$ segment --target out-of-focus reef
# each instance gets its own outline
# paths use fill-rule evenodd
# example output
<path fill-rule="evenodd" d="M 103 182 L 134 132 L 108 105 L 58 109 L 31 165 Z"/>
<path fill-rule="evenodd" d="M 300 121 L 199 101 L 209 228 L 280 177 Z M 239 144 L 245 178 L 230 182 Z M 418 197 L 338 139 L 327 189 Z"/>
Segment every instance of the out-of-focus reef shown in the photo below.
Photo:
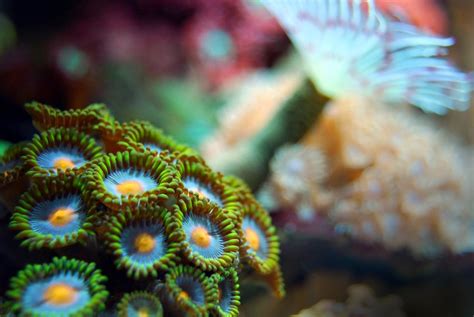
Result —
<path fill-rule="evenodd" d="M 391 250 L 409 249 L 414 255 L 436 256 L 443 252 L 459 254 L 472 251 L 474 246 L 473 230 L 474 225 L 473 200 L 472 196 L 474 164 L 472 159 L 474 150 L 461 145 L 425 118 L 405 110 L 394 110 L 367 99 L 351 97 L 331 102 L 324 110 L 318 122 L 300 144 L 282 148 L 273 159 L 271 165 L 272 173 L 262 195 L 274 207 L 295 212 L 300 221 L 318 222 L 322 216 L 336 231 L 367 242 L 380 244 Z"/>
<path fill-rule="evenodd" d="M 453 35 L 457 37 L 457 44 L 453 50 L 453 57 L 463 66 L 468 69 L 474 69 L 474 59 L 471 57 L 474 56 L 474 38 L 470 35 L 474 26 L 474 22 L 471 18 L 474 14 L 474 3 L 468 1 L 458 2 L 454 0 L 450 0 L 447 11 L 451 19 L 450 23 Z M 472 100 L 470 109 L 465 113 L 449 113 L 447 117 L 443 122 L 447 123 L 449 129 L 462 137 L 468 144 L 474 144 L 474 100 Z"/>
<path fill-rule="evenodd" d="M 228 151 L 242 143 L 251 139 L 267 126 L 268 122 L 272 119 L 288 98 L 302 85 L 304 78 L 302 71 L 298 69 L 296 65 L 292 65 L 292 67 L 287 66 L 280 70 L 258 72 L 248 76 L 227 92 L 227 99 L 230 101 L 222 107 L 217 114 L 218 123 L 219 125 L 214 134 L 204 141 L 201 146 L 202 154 L 208 161 L 218 157 L 219 154 Z"/>
<path fill-rule="evenodd" d="M 201 148 L 203 155 L 212 167 L 223 172 L 245 177 L 252 189 L 256 189 L 263 182 L 268 172 L 268 162 L 282 144 L 297 142 L 311 126 L 322 108 L 314 105 L 321 105 L 326 99 L 317 93 L 314 88 L 304 77 L 299 67 L 295 65 L 294 58 L 290 58 L 273 70 L 254 74 L 242 80 L 229 96 L 229 101 L 218 114 L 219 125 L 215 132 L 202 143 Z"/>
<path fill-rule="evenodd" d="M 226 0 L 217 2 L 206 0 L 201 0 L 197 12 L 184 27 L 184 45 L 187 57 L 191 60 L 191 66 L 197 76 L 205 79 L 211 89 L 222 87 L 252 70 L 265 67 L 269 60 L 284 47 L 285 39 L 281 27 L 264 8 L 256 1 L 234 1 Z"/>
<path fill-rule="evenodd" d="M 282 298 L 285 293 L 279 261 L 279 240 L 269 215 L 255 199 L 245 183 L 240 179 L 211 170 L 200 155 L 190 148 L 176 142 L 149 123 L 141 121 L 117 122 L 103 104 L 97 104 L 78 110 L 62 111 L 34 102 L 25 106 L 39 132 L 30 141 L 11 146 L 0 159 L 0 200 L 7 211 L 1 215 L 2 253 L 7 255 L 0 274 L 2 299 L 0 313 L 39 316 L 64 315 L 85 316 L 96 315 L 104 311 L 121 316 L 209 316 L 235 316 L 239 314 L 241 277 L 263 280 L 278 298 Z"/>
<path fill-rule="evenodd" d="M 288 41 L 280 26 L 262 6 L 244 0 L 232 1 L 178 1 L 160 0 L 132 2 L 125 0 L 113 1 L 82 1 L 55 6 L 53 10 L 45 6 L 31 6 L 34 17 L 23 20 L 21 4 L 14 1 L 7 1 L 5 11 L 13 17 L 13 24 L 20 32 L 16 42 L 9 41 L 0 58 L 0 74 L 4 80 L 0 84 L 0 100 L 11 109 L 16 121 L 21 123 L 25 131 L 28 127 L 28 119 L 21 111 L 21 105 L 33 99 L 63 107 L 81 108 L 98 100 L 110 104 L 116 117 L 123 121 L 132 118 L 150 121 L 180 141 L 196 147 L 214 128 L 213 112 L 222 102 L 219 95 L 220 90 L 254 70 L 271 67 L 288 47 Z M 12 140 L 19 140 L 34 132 L 30 129 L 22 135 L 7 135 Z M 193 103 L 193 111 L 188 111 L 189 103 Z M 15 87 L 23 86 L 21 93 Z M 9 127 L 10 123 L 6 121 L 4 126 Z"/>
<path fill-rule="evenodd" d="M 402 317 L 406 316 L 402 309 L 402 302 L 397 296 L 389 296 L 381 298 L 376 297 L 373 290 L 366 285 L 353 285 L 348 288 L 348 299 L 343 303 L 337 302 L 333 300 L 323 300 L 311 307 L 303 310 L 297 314 L 292 316 L 299 317 L 348 317 L 353 316 L 376 317 L 380 316 L 395 317 Z"/>

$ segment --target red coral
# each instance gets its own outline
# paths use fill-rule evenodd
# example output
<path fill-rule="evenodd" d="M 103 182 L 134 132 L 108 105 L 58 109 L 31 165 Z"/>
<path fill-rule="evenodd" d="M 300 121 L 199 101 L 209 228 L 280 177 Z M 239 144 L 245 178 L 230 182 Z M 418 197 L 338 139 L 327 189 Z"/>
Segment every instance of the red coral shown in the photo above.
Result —
<path fill-rule="evenodd" d="M 448 24 L 447 17 L 445 13 L 437 0 L 376 0 L 377 5 L 387 14 L 397 17 L 401 15 L 409 21 L 424 30 L 439 35 L 444 35 L 448 33 Z"/>
<path fill-rule="evenodd" d="M 266 66 L 267 62 L 279 51 L 284 50 L 286 40 L 283 32 L 275 20 L 261 7 L 251 6 L 243 1 L 222 1 L 217 4 L 209 1 L 201 0 L 202 5 L 191 20 L 186 24 L 184 32 L 184 47 L 193 67 L 208 80 L 211 87 L 219 87 L 227 81 L 252 69 Z"/>

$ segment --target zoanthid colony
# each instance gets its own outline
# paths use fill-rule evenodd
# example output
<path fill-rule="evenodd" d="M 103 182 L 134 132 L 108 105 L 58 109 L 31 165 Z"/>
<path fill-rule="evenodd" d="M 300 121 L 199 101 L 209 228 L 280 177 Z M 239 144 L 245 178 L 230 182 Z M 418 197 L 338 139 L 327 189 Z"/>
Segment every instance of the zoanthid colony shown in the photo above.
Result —
<path fill-rule="evenodd" d="M 12 214 L 2 220 L 16 235 L 18 248 L 28 248 L 32 262 L 12 276 L 1 308 L 3 313 L 33 316 L 69 315 L 76 316 L 95 315 L 103 311 L 121 316 L 154 316 L 171 315 L 208 316 L 238 316 L 240 299 L 239 285 L 243 272 L 262 276 L 278 298 L 285 295 L 279 263 L 279 241 L 269 215 L 256 201 L 244 182 L 232 176 L 225 176 L 211 169 L 195 150 L 176 142 L 149 123 L 137 121 L 121 123 L 114 119 L 105 106 L 96 104 L 83 109 L 60 111 L 39 103 L 32 103 L 25 106 L 39 132 L 31 141 L 12 146 L 0 160 L 0 201 Z M 38 263 L 33 260 L 39 255 L 51 258 L 49 263 Z"/>

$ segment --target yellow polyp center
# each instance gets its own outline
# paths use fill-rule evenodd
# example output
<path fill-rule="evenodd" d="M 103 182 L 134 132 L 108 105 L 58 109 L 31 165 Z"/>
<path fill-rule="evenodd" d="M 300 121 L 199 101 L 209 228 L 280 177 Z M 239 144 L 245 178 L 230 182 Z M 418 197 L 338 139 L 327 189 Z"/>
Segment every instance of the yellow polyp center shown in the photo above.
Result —
<path fill-rule="evenodd" d="M 147 308 L 146 307 L 142 307 L 141 309 L 140 307 L 137 313 L 138 317 L 149 317 L 149 312 Z"/>
<path fill-rule="evenodd" d="M 146 233 L 141 233 L 135 238 L 134 245 L 136 250 L 140 253 L 147 253 L 151 252 L 154 248 L 156 243 L 155 239 L 150 234 Z"/>
<path fill-rule="evenodd" d="M 201 226 L 198 226 L 192 230 L 191 237 L 191 241 L 192 239 L 193 243 L 200 247 L 205 248 L 206 248 L 210 245 L 211 241 L 211 237 L 207 229 Z"/>
<path fill-rule="evenodd" d="M 142 185 L 139 181 L 133 180 L 127 180 L 117 185 L 117 191 L 122 195 L 136 195 L 141 194 L 145 191 Z"/>
<path fill-rule="evenodd" d="M 178 296 L 180 297 L 178 298 L 185 299 L 189 299 L 189 294 L 185 291 L 181 291 Z"/>
<path fill-rule="evenodd" d="M 251 248 L 256 251 L 259 249 L 260 245 L 260 239 L 258 234 L 253 229 L 249 228 L 248 227 L 245 231 L 245 234 L 246 240 Z"/>
<path fill-rule="evenodd" d="M 66 208 L 59 208 L 54 211 L 49 215 L 48 220 L 53 226 L 59 227 L 64 226 L 68 224 L 75 219 L 75 211 L 68 207 L 64 207 Z"/>
<path fill-rule="evenodd" d="M 78 294 L 76 289 L 69 285 L 64 283 L 57 283 L 49 286 L 45 291 L 43 295 L 43 299 L 49 304 L 57 306 L 61 306 L 68 305 L 72 303 L 76 300 Z"/>
<path fill-rule="evenodd" d="M 207 198 L 207 195 L 202 191 L 198 189 L 197 188 L 194 192 L 197 194 L 200 199 L 203 199 Z"/>
<path fill-rule="evenodd" d="M 74 168 L 75 166 L 74 162 L 69 158 L 65 157 L 59 157 L 54 161 L 53 166 L 55 169 L 59 169 L 64 170 L 70 168 Z"/>

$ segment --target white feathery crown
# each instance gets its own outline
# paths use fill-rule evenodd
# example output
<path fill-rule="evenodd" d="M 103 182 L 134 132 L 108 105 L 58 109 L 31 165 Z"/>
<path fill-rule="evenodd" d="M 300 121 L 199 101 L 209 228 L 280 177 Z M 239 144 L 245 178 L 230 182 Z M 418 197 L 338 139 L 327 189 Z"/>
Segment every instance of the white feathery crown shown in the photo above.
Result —
<path fill-rule="evenodd" d="M 446 59 L 447 48 L 454 44 L 454 40 L 427 34 L 410 24 L 391 20 L 377 10 L 372 0 L 261 0 L 262 4 L 277 18 L 302 57 L 309 76 L 319 91 L 332 98 L 351 93 L 363 94 L 381 99 L 385 102 L 393 104 L 409 103 L 429 112 L 443 114 L 450 110 L 466 110 L 469 106 L 471 93 L 474 88 L 472 75 L 460 71 Z"/>

